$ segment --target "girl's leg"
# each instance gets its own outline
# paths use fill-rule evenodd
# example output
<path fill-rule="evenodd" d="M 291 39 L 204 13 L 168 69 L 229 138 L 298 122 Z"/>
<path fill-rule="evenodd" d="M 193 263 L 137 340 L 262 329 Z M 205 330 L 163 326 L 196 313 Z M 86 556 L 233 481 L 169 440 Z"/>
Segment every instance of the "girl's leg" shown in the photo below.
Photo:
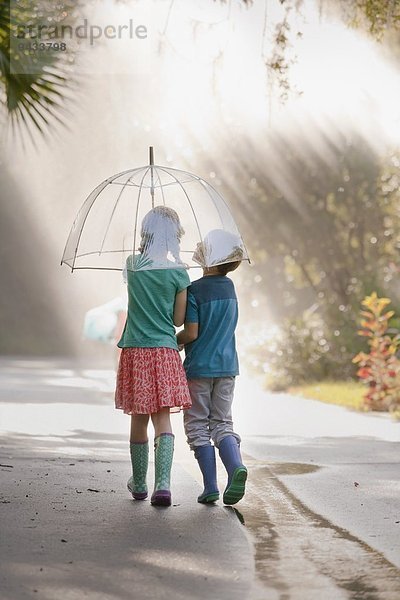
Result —
<path fill-rule="evenodd" d="M 154 450 L 155 448 L 155 482 L 154 491 L 151 498 L 152 505 L 167 506 L 171 506 L 170 478 L 174 448 L 174 436 L 172 432 L 169 407 L 161 410 L 157 413 L 152 414 L 151 416 L 155 431 Z"/>
<path fill-rule="evenodd" d="M 147 428 L 149 419 L 149 415 L 131 415 L 131 421 L 130 444 L 130 450 L 132 466 L 132 475 L 128 482 L 128 488 L 132 495 L 137 500 L 144 500 L 148 495 L 146 479 L 148 466 L 149 447 L 148 443 Z"/>
<path fill-rule="evenodd" d="M 149 419 L 149 415 L 145 414 L 140 414 L 136 415 L 131 415 L 130 443 L 139 443 L 148 441 L 148 437 L 147 430 Z"/>
<path fill-rule="evenodd" d="M 167 433 L 172 434 L 172 428 L 170 418 L 170 408 L 164 408 L 158 412 L 151 415 L 152 422 L 154 427 L 155 434 L 155 438 L 159 436 L 163 433 Z"/>

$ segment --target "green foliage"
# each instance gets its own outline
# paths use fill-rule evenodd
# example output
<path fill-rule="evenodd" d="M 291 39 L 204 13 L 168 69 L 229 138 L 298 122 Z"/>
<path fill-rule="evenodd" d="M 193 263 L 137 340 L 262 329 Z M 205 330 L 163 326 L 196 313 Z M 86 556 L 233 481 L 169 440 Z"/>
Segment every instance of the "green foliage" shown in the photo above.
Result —
<path fill-rule="evenodd" d="M 339 16 L 346 26 L 368 32 L 371 37 L 379 41 L 390 41 L 389 34 L 400 32 L 400 0 L 319 0 L 320 13 L 333 13 L 334 17 Z M 277 83 L 281 101 L 286 102 L 291 94 L 298 91 L 293 89 L 290 80 L 290 67 L 298 61 L 290 42 L 295 32 L 296 37 L 302 37 L 303 33 L 299 29 L 293 16 L 301 17 L 303 9 L 307 8 L 306 0 L 279 0 L 283 13 L 281 21 L 275 23 L 272 39 L 272 47 L 269 57 L 266 61 L 266 66 L 273 81 Z M 244 5 L 251 6 L 251 0 L 241 0 Z"/>
<path fill-rule="evenodd" d="M 380 411 L 385 410 L 396 411 L 400 410 L 400 361 L 396 355 L 400 346 L 400 333 L 389 334 L 389 321 L 394 315 L 394 311 L 383 311 L 391 301 L 387 298 L 380 298 L 374 292 L 362 301 L 364 309 L 360 311 L 361 319 L 361 328 L 358 333 L 364 338 L 368 338 L 369 353 L 359 352 L 353 359 L 353 363 L 360 365 L 356 375 L 369 386 L 364 398 L 365 406 L 372 410 Z"/>
<path fill-rule="evenodd" d="M 348 18 L 349 24 L 356 27 L 367 29 L 371 34 L 379 39 L 391 28 L 396 28 L 400 27 L 400 2 L 397 0 L 358 0 L 350 2 L 347 0 L 340 0 L 341 6 Z"/>
<path fill-rule="evenodd" d="M 318 310 L 318 305 L 314 305 L 311 310 L 304 311 L 301 316 L 289 318 L 284 320 L 275 339 L 247 352 L 247 357 L 250 364 L 256 357 L 258 365 L 265 365 L 267 374 L 267 386 L 275 391 L 284 390 L 289 387 L 317 381 L 350 379 L 355 376 L 355 368 L 351 361 L 355 347 L 361 348 L 361 344 L 358 340 L 351 322 L 339 310 L 337 315 L 332 315 L 332 319 L 336 324 L 334 329 L 322 317 Z"/>
<path fill-rule="evenodd" d="M 252 252 L 257 252 L 257 242 L 267 256 L 256 256 L 263 280 L 274 278 L 275 304 L 294 314 L 316 302 L 329 326 L 336 327 L 330 317 L 341 312 L 350 319 L 355 317 L 359 300 L 373 289 L 387 290 L 397 274 L 398 252 L 400 245 L 399 193 L 398 157 L 393 153 L 383 161 L 377 158 L 361 139 L 354 136 L 336 142 L 335 147 L 324 147 L 324 141 L 315 133 L 314 146 L 321 145 L 321 151 L 317 154 L 311 142 L 302 139 L 302 152 L 298 151 L 299 139 L 277 137 L 271 141 L 281 172 L 290 173 L 290 178 L 278 179 L 273 171 L 257 169 L 257 165 L 247 165 L 253 177 L 247 191 L 253 210 L 248 213 L 248 224 L 256 232 L 261 221 L 264 225 L 262 238 L 253 242 Z M 274 264 L 273 272 L 263 272 L 261 265 Z M 325 157 L 325 151 L 330 156 L 329 162 Z"/>
<path fill-rule="evenodd" d="M 70 74 L 70 52 L 41 51 L 29 49 L 29 45 L 39 41 L 31 37 L 18 38 L 18 32 L 22 30 L 27 31 L 28 25 L 37 31 L 43 23 L 69 23 L 73 17 L 75 2 L 71 1 L 48 3 L 43 7 L 41 3 L 33 3 L 28 0 L 20 0 L 16 2 L 1 2 L 0 7 L 0 88 L 3 92 L 4 103 L 14 127 L 23 124 L 30 132 L 30 125 L 41 132 L 54 120 L 63 121 L 63 100 L 66 94 L 66 87 Z"/>
<path fill-rule="evenodd" d="M 336 139 L 331 146 L 313 130 L 308 139 L 277 136 L 270 142 L 274 150 L 274 160 L 285 177 L 280 176 L 266 164 L 246 163 L 246 156 L 255 156 L 251 149 L 241 148 L 241 160 L 248 172 L 247 204 L 253 210 L 247 210 L 244 232 L 252 242 L 250 252 L 255 264 L 250 289 L 259 286 L 254 295 L 260 294 L 263 285 L 274 321 L 281 325 L 281 332 L 275 352 L 255 347 L 253 353 L 260 355 L 259 363 L 271 366 L 271 384 L 282 388 L 302 382 L 356 376 L 350 359 L 361 349 L 361 342 L 354 330 L 360 299 L 375 289 L 381 294 L 392 294 L 397 301 L 396 284 L 399 268 L 400 228 L 399 157 L 393 152 L 382 160 L 356 135 Z"/>

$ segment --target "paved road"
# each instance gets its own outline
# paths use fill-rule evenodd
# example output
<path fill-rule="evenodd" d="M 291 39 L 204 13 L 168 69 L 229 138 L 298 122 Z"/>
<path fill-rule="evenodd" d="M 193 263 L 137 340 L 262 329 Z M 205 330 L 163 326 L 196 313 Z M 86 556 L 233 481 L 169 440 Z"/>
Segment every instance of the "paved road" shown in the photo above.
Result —
<path fill-rule="evenodd" d="M 267 466 L 287 489 L 306 506 L 329 521 L 347 530 L 364 542 L 382 553 L 400 569 L 400 463 L 399 459 L 400 423 L 391 421 L 387 415 L 361 414 L 340 407 L 283 395 L 266 394 L 255 385 L 247 401 L 242 401 L 250 385 L 243 381 L 238 384 L 238 402 L 236 408 L 236 418 L 245 431 L 244 448 L 261 466 Z"/>
<path fill-rule="evenodd" d="M 294 600 L 331 599 L 399 600 L 400 596 L 400 532 L 398 444 L 400 426 L 381 416 L 361 415 L 341 409 L 283 395 L 267 395 L 247 377 L 238 380 L 235 420 L 243 438 L 243 447 L 250 470 L 248 493 L 235 512 L 220 505 L 210 509 L 193 502 L 199 487 L 199 474 L 181 433 L 181 416 L 173 416 L 177 438 L 177 459 L 174 469 L 174 508 L 153 515 L 148 503 L 134 507 L 123 489 L 129 469 L 126 438 L 127 418 L 112 408 L 113 375 L 110 371 L 80 368 L 75 364 L 9 359 L 1 361 L 0 398 L 0 423 L 5 437 L 1 456 L 2 470 L 1 511 L 5 518 L 0 544 L 2 555 L 3 586 L 8 598 L 55 597 L 55 591 L 67 598 L 168 598 L 233 598 Z M 146 550 L 138 554 L 138 544 Z"/>
<path fill-rule="evenodd" d="M 173 416 L 177 433 L 177 450 L 173 473 L 173 505 L 170 509 L 152 507 L 149 502 L 134 502 L 126 490 L 126 482 L 130 472 L 129 447 L 127 440 L 129 418 L 112 408 L 113 374 L 109 371 L 82 369 L 73 364 L 60 364 L 52 361 L 2 360 L 0 367 L 0 421 L 2 432 L 0 455 L 1 486 L 0 491 L 0 600 L 46 599 L 81 600 L 175 599 L 180 600 L 211 598 L 224 600 L 241 599 L 257 594 L 252 545 L 247 533 L 232 509 L 221 506 L 204 507 L 195 502 L 201 488 L 189 470 L 197 474 L 181 431 L 181 416 Z M 151 482 L 154 466 L 151 462 L 149 477 Z"/>
<path fill-rule="evenodd" d="M 126 464 L 120 461 L 41 456 L 32 457 L 20 452 L 5 461 L 2 455 L 1 462 L 9 465 L 8 472 L 2 467 L 1 513 L 2 517 L 0 544 L 0 587 L 2 600 L 49 599 L 79 600 L 89 598 L 93 600 L 128 599 L 149 599 L 164 600 L 171 598 L 180 600 L 214 598 L 242 600 L 254 582 L 254 566 L 247 538 L 240 529 L 233 511 L 219 507 L 204 508 L 192 500 L 198 492 L 196 484 L 178 464 L 174 470 L 175 495 L 172 508 L 168 509 L 152 507 L 149 502 L 133 502 L 125 490 Z"/>

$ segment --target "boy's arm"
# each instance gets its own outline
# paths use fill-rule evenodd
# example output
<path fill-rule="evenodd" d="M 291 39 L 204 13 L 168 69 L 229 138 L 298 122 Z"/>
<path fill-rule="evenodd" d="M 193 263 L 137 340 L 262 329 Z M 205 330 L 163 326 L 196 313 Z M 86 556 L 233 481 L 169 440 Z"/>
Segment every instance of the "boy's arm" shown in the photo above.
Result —
<path fill-rule="evenodd" d="M 184 329 L 180 331 L 177 335 L 177 341 L 178 345 L 185 345 L 189 343 L 194 341 L 198 336 L 198 323 L 185 322 Z"/>
<path fill-rule="evenodd" d="M 186 315 L 184 321 L 184 329 L 180 331 L 177 335 L 177 344 L 181 347 L 197 339 L 199 331 L 198 316 L 198 309 L 196 300 L 193 294 L 189 288 L 188 293 Z"/>

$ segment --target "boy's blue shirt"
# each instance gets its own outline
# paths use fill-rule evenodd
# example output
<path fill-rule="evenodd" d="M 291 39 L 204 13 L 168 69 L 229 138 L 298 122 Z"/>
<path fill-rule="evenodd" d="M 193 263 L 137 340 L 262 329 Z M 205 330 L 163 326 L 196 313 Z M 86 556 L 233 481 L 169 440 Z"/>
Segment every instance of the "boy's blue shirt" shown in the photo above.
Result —
<path fill-rule="evenodd" d="M 238 361 L 235 340 L 235 333 L 238 317 L 238 304 L 233 282 L 225 275 L 212 275 L 201 278 L 192 283 L 188 289 L 188 298 L 185 322 L 192 323 L 198 323 L 199 329 L 198 339 L 185 346 L 185 354 L 184 367 L 188 379 L 224 377 L 235 376 L 239 374 Z"/>

